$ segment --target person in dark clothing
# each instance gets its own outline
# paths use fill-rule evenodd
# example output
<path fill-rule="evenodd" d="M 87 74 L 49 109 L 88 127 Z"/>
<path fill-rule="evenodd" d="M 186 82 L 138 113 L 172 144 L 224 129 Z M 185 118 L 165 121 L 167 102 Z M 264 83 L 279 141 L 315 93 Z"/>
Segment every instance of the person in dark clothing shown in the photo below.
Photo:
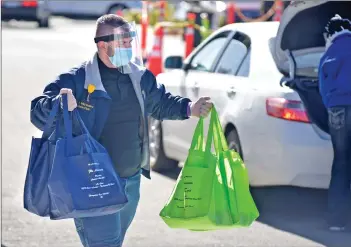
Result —
<path fill-rule="evenodd" d="M 350 192 L 351 178 L 351 49 L 351 24 L 349 20 L 341 18 L 337 15 L 329 21 L 326 27 L 326 51 L 321 59 L 319 69 L 319 75 L 320 91 L 324 104 L 328 110 L 329 119 L 328 123 L 334 152 L 334 158 L 332 166 L 331 177 L 328 196 L 328 219 L 329 229 L 335 231 L 340 231 L 344 230 L 348 219 L 347 215 L 350 209 L 349 201 L 351 196 Z"/>
<path fill-rule="evenodd" d="M 95 40 L 97 50 L 92 59 L 66 73 L 61 74 L 56 80 L 46 86 L 42 95 L 31 101 L 31 122 L 42 131 L 51 110 L 56 101 L 61 99 L 61 94 L 67 94 L 69 111 L 77 109 L 91 135 L 106 148 L 115 166 L 116 171 L 121 177 L 126 178 L 126 191 L 128 203 L 119 213 L 98 217 L 80 218 L 74 220 L 82 245 L 86 247 L 117 247 L 122 245 L 126 233 L 135 215 L 140 195 L 140 184 L 141 174 L 150 179 L 148 123 L 147 119 L 150 116 L 159 120 L 185 120 L 192 116 L 198 117 L 207 116 L 212 106 L 209 97 L 203 97 L 195 102 L 166 92 L 165 86 L 157 83 L 155 76 L 143 66 L 136 31 L 135 25 L 116 15 L 111 14 L 100 17 L 97 21 Z M 79 127 L 74 124 L 73 129 L 75 133 L 80 133 Z"/>

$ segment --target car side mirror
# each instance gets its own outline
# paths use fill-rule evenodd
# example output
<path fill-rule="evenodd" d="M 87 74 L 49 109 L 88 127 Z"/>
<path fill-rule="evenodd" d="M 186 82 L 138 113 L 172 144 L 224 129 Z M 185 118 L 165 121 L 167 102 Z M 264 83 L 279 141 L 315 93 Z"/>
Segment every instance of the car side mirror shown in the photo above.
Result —
<path fill-rule="evenodd" d="M 181 69 L 183 65 L 183 57 L 179 56 L 169 56 L 171 57 L 167 57 L 164 64 L 164 68 L 167 69 Z"/>

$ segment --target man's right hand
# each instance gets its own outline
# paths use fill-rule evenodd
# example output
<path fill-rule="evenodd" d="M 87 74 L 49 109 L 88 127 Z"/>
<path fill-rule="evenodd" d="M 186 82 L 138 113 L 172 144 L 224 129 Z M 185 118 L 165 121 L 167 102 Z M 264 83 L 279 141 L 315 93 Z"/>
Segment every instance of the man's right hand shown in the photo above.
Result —
<path fill-rule="evenodd" d="M 66 88 L 62 88 L 60 91 L 60 95 L 67 94 L 68 104 L 68 111 L 73 111 L 77 106 L 77 102 L 75 98 L 71 89 Z M 62 102 L 61 103 L 62 105 Z"/>

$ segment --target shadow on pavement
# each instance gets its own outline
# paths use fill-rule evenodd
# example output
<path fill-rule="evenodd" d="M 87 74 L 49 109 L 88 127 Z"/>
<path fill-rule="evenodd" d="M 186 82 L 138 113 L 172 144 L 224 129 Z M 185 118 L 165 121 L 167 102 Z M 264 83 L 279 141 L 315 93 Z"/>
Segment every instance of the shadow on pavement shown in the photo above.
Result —
<path fill-rule="evenodd" d="M 301 236 L 329 247 L 337 247 L 350 246 L 351 240 L 351 233 L 349 228 L 348 231 L 341 233 L 330 232 L 327 228 L 326 222 L 325 222 L 327 206 L 327 190 L 321 190 L 304 188 L 288 187 L 268 187 L 266 188 L 253 188 L 252 193 L 260 212 L 259 222 L 269 225 L 275 228 Z M 351 220 L 351 209 L 347 217 Z"/>
<path fill-rule="evenodd" d="M 15 21 L 14 21 L 1 21 L 1 28 L 4 29 L 9 29 L 22 31 L 25 30 L 34 30 L 38 29 L 37 24 L 34 22 Z M 48 29 L 41 29 L 44 30 L 50 30 Z"/>
<path fill-rule="evenodd" d="M 11 20 L 13 21 L 3 21 L 1 22 L 1 26 L 2 30 L 6 30 L 7 29 L 13 31 L 18 31 L 20 32 L 34 30 L 32 31 L 39 30 L 44 32 L 48 32 L 56 29 L 54 25 L 50 25 L 50 27 L 46 28 L 39 28 L 36 22 L 30 21 L 17 21 Z"/>
<path fill-rule="evenodd" d="M 343 232 L 330 232 L 327 228 L 325 220 L 327 207 L 327 190 L 322 190 L 305 188 L 291 187 L 263 187 L 259 188 L 252 188 L 251 191 L 261 215 L 257 221 L 280 230 L 294 234 L 321 244 L 328 247 L 346 247 L 351 246 L 351 209 L 349 215 L 344 217 L 349 217 L 350 223 L 347 231 Z M 171 171 L 164 172 L 160 172 L 160 174 L 169 178 L 176 180 L 182 168 L 178 168 Z"/>

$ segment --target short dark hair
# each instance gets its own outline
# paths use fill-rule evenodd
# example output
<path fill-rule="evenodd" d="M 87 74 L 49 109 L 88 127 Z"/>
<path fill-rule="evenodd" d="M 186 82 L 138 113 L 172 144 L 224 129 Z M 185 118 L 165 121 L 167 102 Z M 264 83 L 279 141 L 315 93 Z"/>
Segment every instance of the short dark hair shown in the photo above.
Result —
<path fill-rule="evenodd" d="M 96 22 L 96 33 L 95 37 L 99 37 L 111 34 L 114 28 L 117 28 L 124 25 L 128 23 L 123 17 L 113 14 L 107 14 L 98 18 Z"/>
<path fill-rule="evenodd" d="M 327 35 L 327 37 L 329 37 L 335 34 L 344 30 L 348 30 L 351 31 L 351 24 L 350 20 L 342 18 L 340 15 L 335 15 L 334 17 L 330 19 L 325 28 Z"/>

